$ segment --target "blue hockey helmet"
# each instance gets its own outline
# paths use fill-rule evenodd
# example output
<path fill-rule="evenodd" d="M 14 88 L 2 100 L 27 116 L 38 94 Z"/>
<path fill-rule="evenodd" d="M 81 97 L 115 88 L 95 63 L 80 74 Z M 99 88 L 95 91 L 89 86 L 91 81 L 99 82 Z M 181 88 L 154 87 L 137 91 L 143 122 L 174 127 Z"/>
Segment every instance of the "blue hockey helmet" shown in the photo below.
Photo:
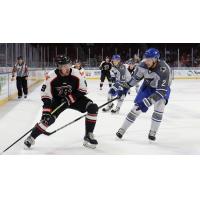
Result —
<path fill-rule="evenodd" d="M 152 58 L 159 59 L 160 58 L 160 54 L 158 50 L 154 48 L 148 48 L 150 49 L 146 50 L 143 57 L 146 58 Z"/>
<path fill-rule="evenodd" d="M 121 59 L 120 55 L 116 54 L 112 56 L 112 60 L 117 60 L 121 61 Z"/>

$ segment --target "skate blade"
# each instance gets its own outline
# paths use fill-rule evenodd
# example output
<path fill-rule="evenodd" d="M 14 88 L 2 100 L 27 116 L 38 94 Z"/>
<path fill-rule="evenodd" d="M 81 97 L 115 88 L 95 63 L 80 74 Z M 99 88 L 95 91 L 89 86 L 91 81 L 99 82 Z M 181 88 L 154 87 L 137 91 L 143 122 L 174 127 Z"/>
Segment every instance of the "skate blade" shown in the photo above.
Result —
<path fill-rule="evenodd" d="M 112 110 L 102 110 L 102 112 L 107 113 L 105 112 L 110 112 Z"/>
<path fill-rule="evenodd" d="M 156 140 L 154 140 L 148 139 L 149 144 L 155 144 L 156 142 Z"/>
<path fill-rule="evenodd" d="M 156 139 L 154 140 L 148 138 L 149 144 L 155 144 L 156 143 Z"/>
<path fill-rule="evenodd" d="M 29 148 L 28 146 L 24 144 L 24 150 L 31 150 L 31 145 Z"/>
<path fill-rule="evenodd" d="M 118 141 L 123 141 L 123 137 L 121 138 L 117 136 L 115 136 L 115 140 Z"/>
<path fill-rule="evenodd" d="M 93 144 L 88 143 L 90 142 L 84 141 L 83 146 L 87 147 L 88 148 L 95 149 L 97 145 Z"/>
<path fill-rule="evenodd" d="M 119 114 L 119 110 L 118 112 L 111 112 L 111 114 L 116 115 L 114 114 Z"/>

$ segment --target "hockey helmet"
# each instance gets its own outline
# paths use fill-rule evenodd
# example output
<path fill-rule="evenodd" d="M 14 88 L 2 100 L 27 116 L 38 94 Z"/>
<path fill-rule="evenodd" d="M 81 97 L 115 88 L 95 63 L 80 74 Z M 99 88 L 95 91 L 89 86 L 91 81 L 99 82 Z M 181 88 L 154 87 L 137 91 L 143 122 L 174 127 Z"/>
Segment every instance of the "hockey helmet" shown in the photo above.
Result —
<path fill-rule="evenodd" d="M 160 58 L 160 54 L 158 50 L 154 48 L 148 48 L 150 49 L 146 50 L 143 57 L 146 58 L 152 58 L 159 59 Z"/>
<path fill-rule="evenodd" d="M 59 65 L 70 64 L 71 62 L 71 60 L 67 57 L 63 55 L 58 55 L 60 56 L 57 56 L 55 61 L 57 65 Z"/>

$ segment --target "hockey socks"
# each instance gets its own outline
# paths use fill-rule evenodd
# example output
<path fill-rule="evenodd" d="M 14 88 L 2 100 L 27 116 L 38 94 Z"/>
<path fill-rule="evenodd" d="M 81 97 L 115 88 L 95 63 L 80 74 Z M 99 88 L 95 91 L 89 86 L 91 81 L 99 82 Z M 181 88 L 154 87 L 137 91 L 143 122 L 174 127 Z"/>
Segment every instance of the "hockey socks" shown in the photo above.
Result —
<path fill-rule="evenodd" d="M 88 112 L 85 119 L 85 127 L 86 131 L 85 133 L 86 135 L 90 133 L 93 133 L 96 123 L 98 111 L 98 107 L 97 104 L 90 103 L 92 104 L 89 104 L 87 108 L 87 112 Z"/>

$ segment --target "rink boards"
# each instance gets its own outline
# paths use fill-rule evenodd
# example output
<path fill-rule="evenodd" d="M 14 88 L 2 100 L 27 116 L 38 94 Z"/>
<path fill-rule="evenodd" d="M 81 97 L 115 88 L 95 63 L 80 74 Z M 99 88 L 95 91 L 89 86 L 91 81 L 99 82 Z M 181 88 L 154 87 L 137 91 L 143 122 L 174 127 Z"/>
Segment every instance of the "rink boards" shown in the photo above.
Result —
<path fill-rule="evenodd" d="M 0 106 L 4 104 L 9 100 L 17 97 L 16 79 L 13 81 L 11 81 L 12 75 L 11 73 L 3 73 L 1 74 L 0 75 Z M 29 89 L 38 83 L 44 80 L 44 70 L 32 70 L 34 71 L 29 71 L 28 86 Z"/>
<path fill-rule="evenodd" d="M 172 75 L 173 79 L 200 79 L 200 68 L 192 68 L 188 69 L 184 68 L 178 69 L 180 68 L 175 68 L 173 69 L 172 70 Z M 87 79 L 99 79 L 100 77 L 101 71 L 99 70 L 86 70 L 86 75 Z"/>
<path fill-rule="evenodd" d="M 11 81 L 11 73 L 4 73 L 0 74 L 0 105 L 2 105 L 4 104 L 10 99 L 16 98 L 17 94 L 16 83 L 16 81 Z M 182 69 L 177 68 L 173 68 L 172 71 L 173 80 L 174 79 L 200 79 L 200 68 L 188 68 L 190 69 L 184 68 L 180 68 Z M 43 80 L 45 76 L 46 70 L 45 70 L 33 69 L 35 70 L 30 70 L 29 74 L 28 85 L 29 89 L 35 85 Z M 85 70 L 86 74 L 86 78 L 90 80 L 96 80 L 100 78 L 101 71 L 97 69 L 93 70 L 94 69 L 87 69 Z"/>

